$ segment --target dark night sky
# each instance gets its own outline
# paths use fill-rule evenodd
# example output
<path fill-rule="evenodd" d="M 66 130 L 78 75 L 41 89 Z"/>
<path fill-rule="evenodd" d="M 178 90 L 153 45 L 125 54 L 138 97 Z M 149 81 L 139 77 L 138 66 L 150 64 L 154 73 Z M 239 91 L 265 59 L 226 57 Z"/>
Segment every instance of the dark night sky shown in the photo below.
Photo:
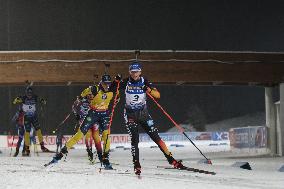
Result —
<path fill-rule="evenodd" d="M 252 0 L 248 1 L 240 0 L 236 1 L 220 0 L 193 1 L 187 0 L 157 0 L 153 1 L 133 0 L 110 1 L 90 0 L 79 1 L 75 0 L 31 0 L 27 1 L 17 0 L 0 0 L 0 50 L 58 50 L 97 49 L 101 50 L 118 49 L 152 49 L 156 50 L 173 49 L 186 50 L 255 51 L 284 51 L 284 3 L 280 1 L 264 1 Z"/>

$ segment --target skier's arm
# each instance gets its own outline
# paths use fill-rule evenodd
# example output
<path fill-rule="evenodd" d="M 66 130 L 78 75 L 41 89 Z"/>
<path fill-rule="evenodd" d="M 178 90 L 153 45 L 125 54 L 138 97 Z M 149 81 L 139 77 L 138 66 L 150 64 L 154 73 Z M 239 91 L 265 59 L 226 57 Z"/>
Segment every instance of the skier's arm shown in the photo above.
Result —
<path fill-rule="evenodd" d="M 13 123 L 17 123 L 17 122 L 19 118 L 19 111 L 17 111 L 13 117 L 12 120 Z"/>
<path fill-rule="evenodd" d="M 91 95 L 96 96 L 98 92 L 98 86 L 96 85 L 94 86 L 90 86 L 82 91 L 81 96 L 83 98 L 87 97 L 87 95 Z"/>
<path fill-rule="evenodd" d="M 83 90 L 81 94 L 81 97 L 84 98 L 88 95 L 92 94 L 91 87 L 90 85 L 89 87 Z"/>
<path fill-rule="evenodd" d="M 75 115 L 76 120 L 79 120 L 80 119 L 79 106 L 80 106 L 82 102 L 81 103 L 80 97 L 77 96 L 77 98 L 74 102 L 72 106 L 72 110 L 74 117 Z"/>
<path fill-rule="evenodd" d="M 110 91 L 114 93 L 116 96 L 116 92 L 118 96 L 117 97 L 117 102 L 118 102 L 120 97 L 120 93 L 119 91 L 121 87 L 121 76 L 118 74 L 115 78 L 115 79 L 112 83 L 110 87 Z"/>

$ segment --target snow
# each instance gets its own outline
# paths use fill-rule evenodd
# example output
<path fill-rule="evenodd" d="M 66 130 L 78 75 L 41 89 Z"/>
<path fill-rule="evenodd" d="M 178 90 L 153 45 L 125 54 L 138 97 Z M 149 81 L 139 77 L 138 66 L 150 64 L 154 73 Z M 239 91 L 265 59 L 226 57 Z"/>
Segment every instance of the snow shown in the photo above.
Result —
<path fill-rule="evenodd" d="M 131 154 L 129 150 L 119 149 L 115 149 L 111 154 L 111 161 L 120 165 L 113 165 L 117 170 L 110 171 L 104 170 L 99 171 L 100 164 L 90 165 L 87 159 L 86 151 L 82 149 L 78 149 L 70 150 L 67 157 L 66 162 L 62 161 L 52 167 L 45 168 L 43 165 L 51 160 L 54 154 L 46 153 L 39 153 L 39 156 L 32 152 L 31 157 L 10 157 L 10 148 L 1 148 L 0 161 L 0 188 L 14 188 L 18 187 L 25 188 L 38 188 L 42 189 L 49 188 L 75 188 L 124 189 L 153 189 L 171 189 L 202 188 L 206 189 L 239 188 L 247 189 L 248 188 L 284 188 L 284 172 L 277 171 L 284 163 L 284 157 L 256 156 L 250 156 L 239 154 L 232 154 L 228 152 L 208 153 L 204 154 L 211 158 L 213 165 L 201 164 L 197 162 L 203 158 L 196 149 L 190 146 L 184 147 L 169 147 L 176 159 L 183 159 L 183 164 L 193 167 L 216 172 L 216 175 L 210 175 L 169 169 L 155 168 L 158 166 L 167 166 L 168 164 L 163 155 L 158 148 L 140 148 L 140 158 L 142 166 L 142 179 L 138 179 L 133 173 L 133 168 L 131 162 Z M 230 166 L 238 161 L 245 161 L 249 162 L 253 170 L 250 171 Z M 130 174 L 125 174 L 126 170 Z"/>

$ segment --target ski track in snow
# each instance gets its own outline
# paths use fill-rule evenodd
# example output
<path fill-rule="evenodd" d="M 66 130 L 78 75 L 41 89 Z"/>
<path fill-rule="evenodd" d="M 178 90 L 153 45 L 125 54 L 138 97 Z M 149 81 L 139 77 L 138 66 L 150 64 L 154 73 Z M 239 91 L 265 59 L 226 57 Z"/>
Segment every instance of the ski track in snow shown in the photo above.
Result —
<path fill-rule="evenodd" d="M 158 166 L 169 166 L 162 153 L 158 149 L 140 148 L 140 158 L 142 169 L 141 180 L 134 174 L 131 159 L 131 155 L 129 150 L 117 149 L 111 153 L 111 161 L 120 165 L 112 165 L 116 170 L 100 170 L 100 164 L 91 165 L 87 159 L 87 155 L 85 150 L 70 150 L 66 162 L 62 161 L 49 167 L 42 166 L 51 160 L 54 154 L 48 153 L 39 153 L 39 157 L 32 153 L 30 157 L 9 157 L 9 149 L 0 149 L 4 152 L 0 156 L 0 189 L 5 188 L 53 188 L 82 188 L 86 189 L 90 188 L 109 189 L 146 189 L 171 189 L 175 188 L 179 189 L 194 188 L 209 189 L 238 188 L 271 189 L 284 188 L 284 173 L 277 170 L 284 164 L 284 158 L 248 158 L 227 158 L 220 153 L 215 154 L 212 158 L 213 165 L 201 164 L 197 163 L 198 159 L 202 159 L 199 153 L 188 147 L 180 148 L 171 147 L 170 149 L 177 159 L 186 159 L 182 162 L 187 166 L 216 172 L 216 175 L 209 175 L 181 170 L 174 170 L 170 169 L 156 168 Z M 237 161 L 248 161 L 254 170 L 250 171 L 230 166 Z"/>

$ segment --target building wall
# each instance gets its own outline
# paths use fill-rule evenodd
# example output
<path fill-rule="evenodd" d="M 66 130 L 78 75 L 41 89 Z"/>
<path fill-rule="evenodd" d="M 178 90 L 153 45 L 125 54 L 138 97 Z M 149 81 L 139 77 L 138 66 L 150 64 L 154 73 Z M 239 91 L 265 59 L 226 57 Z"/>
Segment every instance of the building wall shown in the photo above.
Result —
<path fill-rule="evenodd" d="M 159 102 L 164 108 L 179 124 L 198 119 L 202 119 L 206 124 L 234 117 L 260 112 L 264 112 L 264 88 L 260 87 L 234 86 L 236 87 L 214 87 L 162 85 L 157 86 L 161 93 L 161 98 Z M 47 100 L 47 105 L 41 110 L 39 110 L 39 117 L 44 133 L 50 134 L 71 110 L 72 103 L 86 86 L 44 86 L 36 86 L 33 91 L 39 96 Z M 2 86 L 0 89 L 0 134 L 10 131 L 15 132 L 15 125 L 11 123 L 11 119 L 18 107 L 11 103 L 17 95 L 23 95 L 25 87 L 12 86 L 6 87 Z M 155 122 L 160 131 L 165 131 L 174 126 L 149 98 L 148 108 Z M 114 114 L 114 121 L 111 129 L 112 133 L 127 133 L 123 123 L 123 108 L 124 96 L 122 95 L 121 100 Z M 72 134 L 75 126 L 75 121 L 72 115 L 63 127 L 65 133 Z"/>

